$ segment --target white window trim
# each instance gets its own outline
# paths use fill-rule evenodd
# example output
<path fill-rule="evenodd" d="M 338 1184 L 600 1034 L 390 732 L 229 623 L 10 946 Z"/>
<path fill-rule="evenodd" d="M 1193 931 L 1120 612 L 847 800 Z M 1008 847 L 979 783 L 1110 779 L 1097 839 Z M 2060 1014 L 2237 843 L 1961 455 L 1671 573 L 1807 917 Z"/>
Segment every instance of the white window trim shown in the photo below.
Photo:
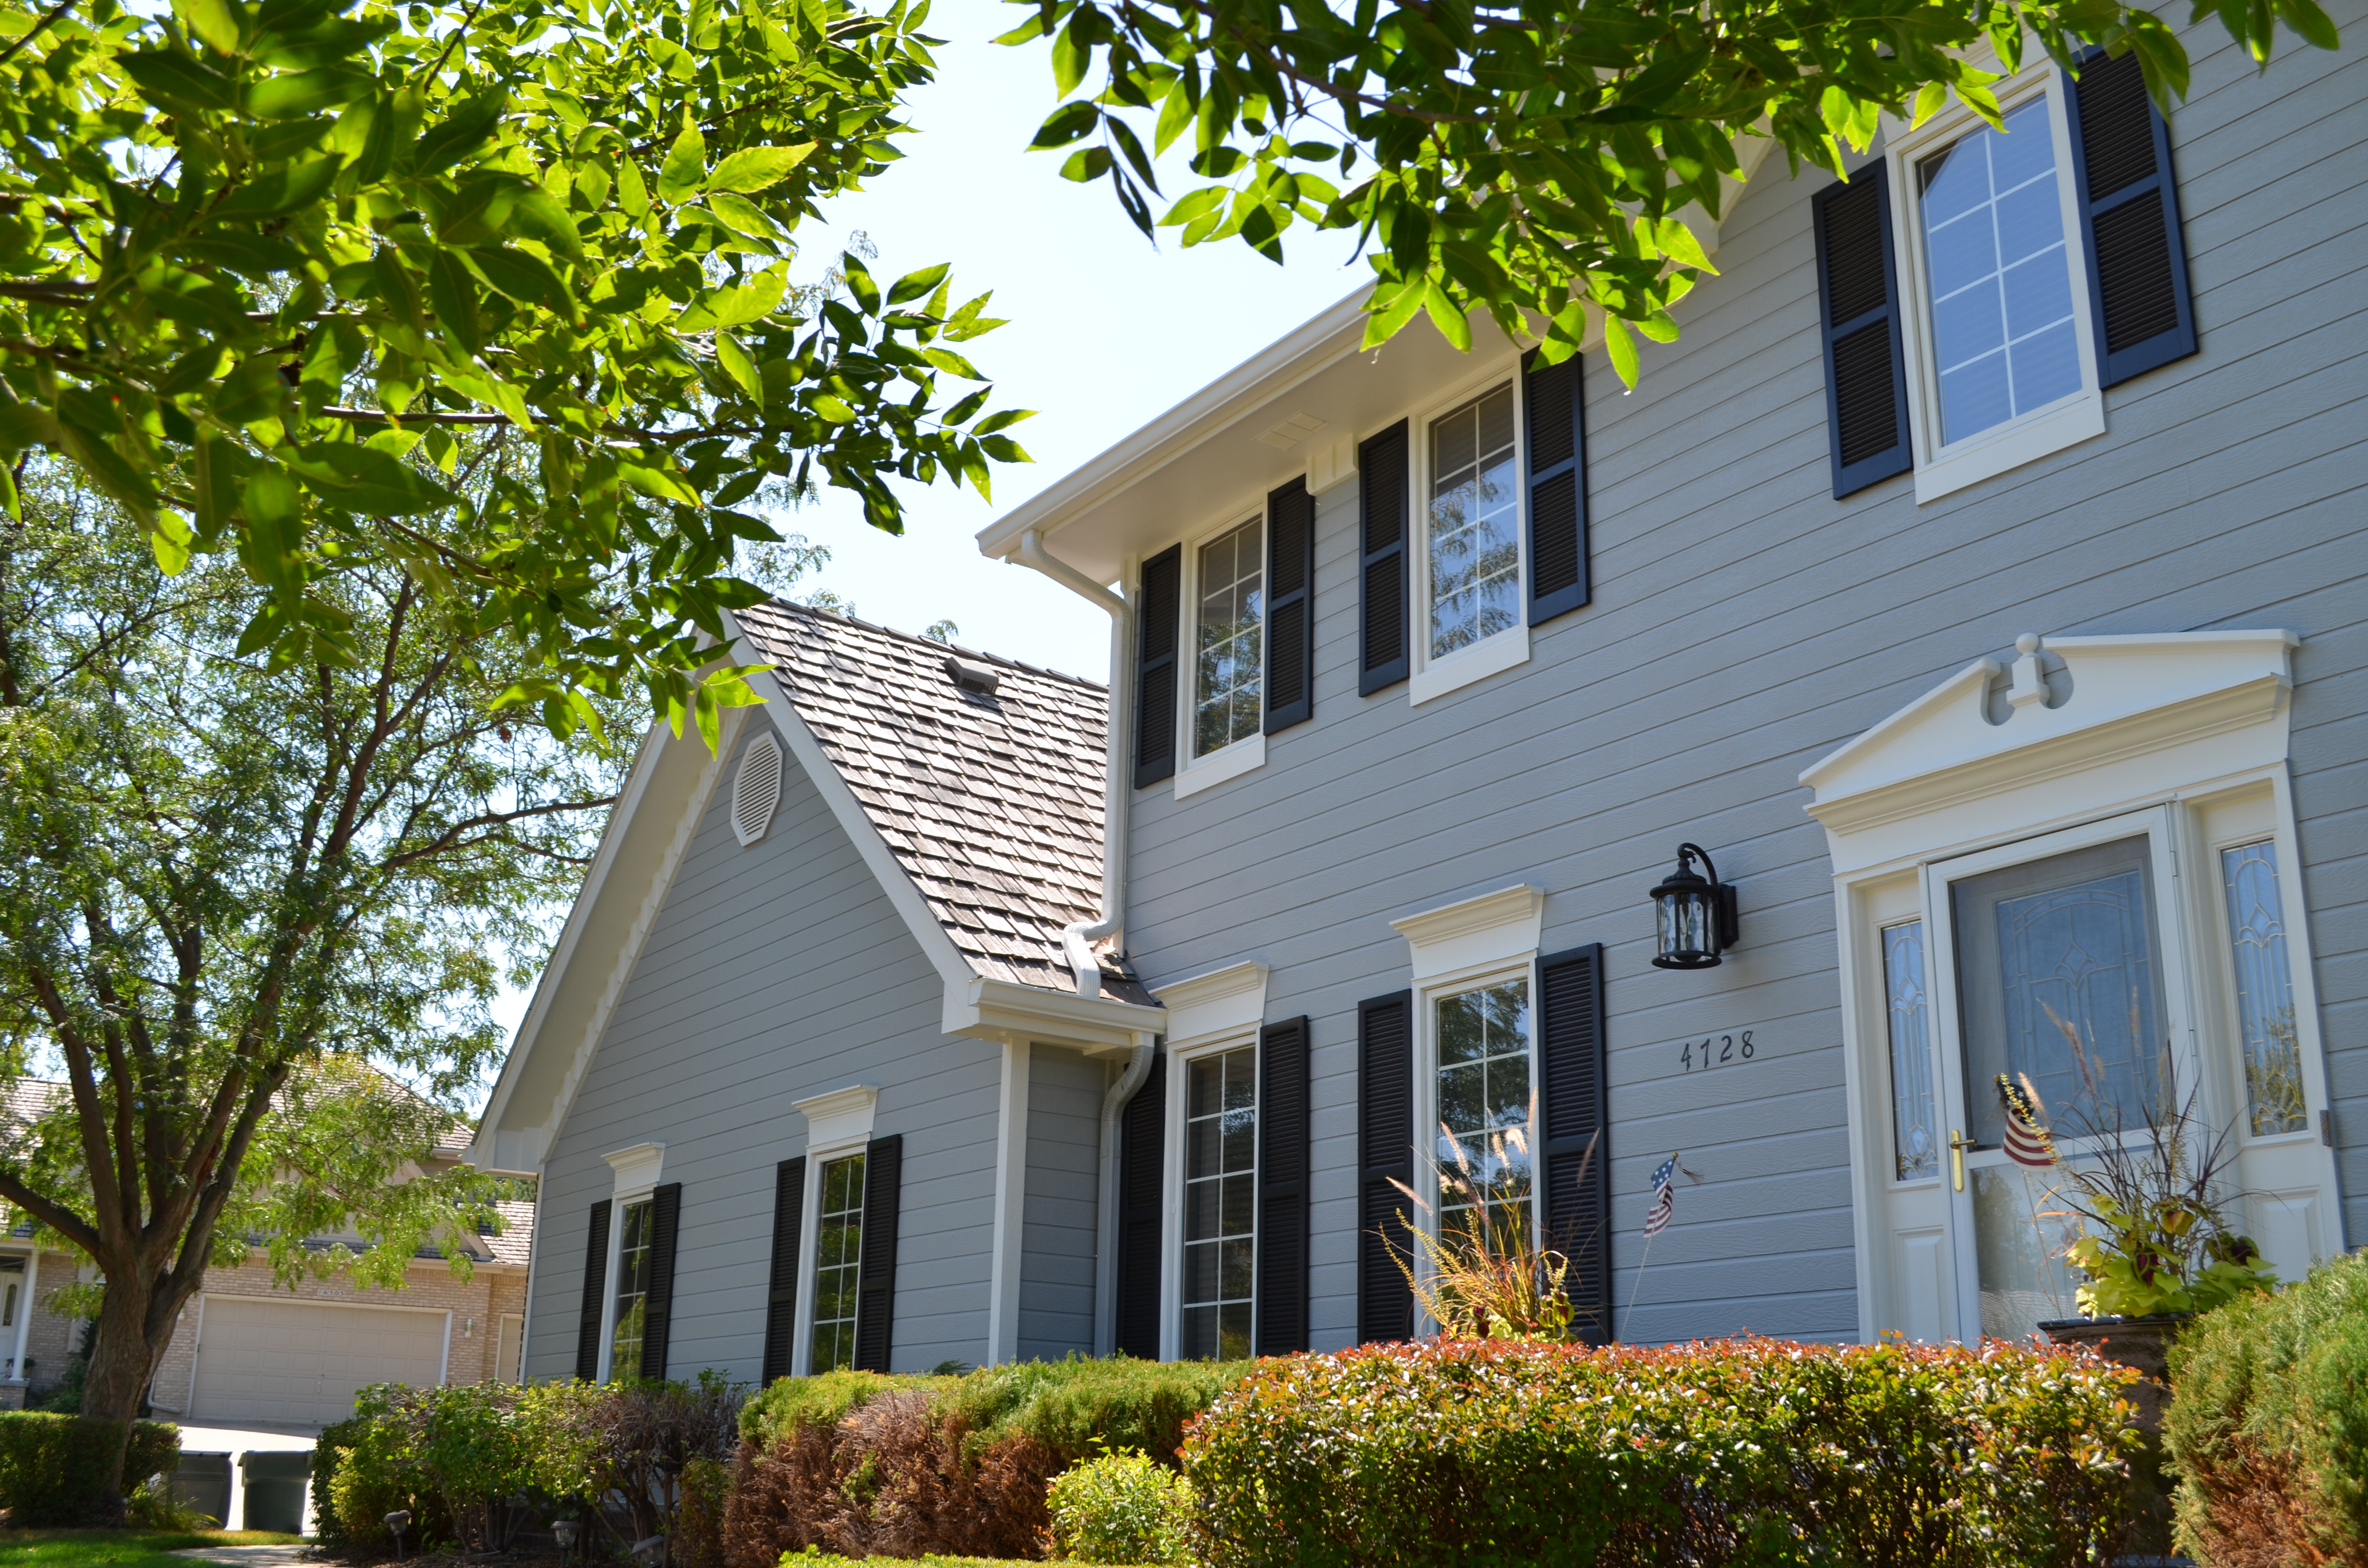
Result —
<path fill-rule="evenodd" d="M 793 1101 L 791 1107 L 806 1118 L 805 1177 L 802 1184 L 791 1376 L 811 1376 L 822 1170 L 828 1160 L 867 1149 L 874 1125 L 879 1088 L 860 1084 Z"/>
<path fill-rule="evenodd" d="M 1181 540 L 1179 641 L 1176 665 L 1178 689 L 1176 744 L 1177 768 L 1172 782 L 1173 798 L 1181 800 L 1262 767 L 1266 760 L 1265 691 L 1269 550 L 1268 531 L 1270 522 L 1262 494 L 1220 513 L 1226 519 L 1204 528 Z M 1258 527 L 1261 590 L 1259 729 L 1204 756 L 1195 756 L 1192 745 L 1198 699 L 1197 691 L 1201 551 L 1204 545 L 1253 522 Z"/>
<path fill-rule="evenodd" d="M 1890 1264 L 1884 1195 L 1912 1187 L 1892 1178 L 1888 1046 L 1875 927 L 1907 917 L 1899 890 L 1912 881 L 1926 929 L 1926 980 L 1936 1093 L 1941 1092 L 1940 1014 L 1949 994 L 1937 983 L 1945 933 L 1924 890 L 1927 869 L 2009 845 L 2032 852 L 2050 835 L 2151 810 L 2168 816 L 2158 834 L 2180 862 L 2174 888 L 2159 889 L 2167 990 L 2178 967 L 2188 995 L 2172 1006 L 2187 1025 L 2213 1032 L 2203 1081 L 2208 1114 L 2224 1120 L 2242 1105 L 2242 1085 L 2228 1083 L 2226 1024 L 2200 977 L 2216 972 L 2226 932 L 2210 907 L 2221 897 L 2217 846 L 2268 838 L 2275 846 L 2309 1122 L 2305 1132 L 2254 1139 L 2239 1125 L 2239 1149 L 2309 1144 L 2324 1204 L 2315 1245 L 2327 1256 L 2342 1249 L 2335 1152 L 2320 1143 L 2319 1110 L 2331 1105 L 2287 755 L 2294 633 L 2271 630 L 2034 639 L 2010 669 L 1996 659 L 1980 659 L 1804 772 L 1835 869 L 1847 1102 L 1850 1125 L 1859 1323 L 1864 1340 L 1901 1322 L 1904 1287 Z M 2066 661 L 2071 696 L 2054 709 L 2031 700 L 1994 724 L 1983 715 L 1995 687 L 2032 688 L 2041 651 Z M 2208 825 L 2227 804 L 2263 797 L 2269 832 L 2257 816 L 2235 831 L 2214 832 Z"/>
<path fill-rule="evenodd" d="M 610 1375 L 622 1240 L 623 1210 L 630 1204 L 650 1199 L 662 1176 L 666 1144 L 653 1141 L 603 1155 L 614 1174 L 605 1266 L 600 1332 L 595 1381 L 606 1383 Z"/>
<path fill-rule="evenodd" d="M 1937 444 L 1941 424 L 1927 289 L 1928 277 L 1915 173 L 1918 160 L 1982 125 L 1971 110 L 1954 103 L 1912 131 L 1896 119 L 1886 119 L 1886 160 L 1891 183 L 1896 256 L 1899 256 L 1899 310 L 1907 377 L 1917 502 L 1920 506 L 2104 433 L 2107 428 L 2088 284 L 2086 225 L 2078 208 L 2065 77 L 2043 52 L 2039 60 L 1995 90 L 2002 111 L 2009 111 L 2039 96 L 2048 97 L 2082 388 L 2051 404 L 1941 449 Z"/>
<path fill-rule="evenodd" d="M 1169 1041 L 1163 1133 L 1160 1359 L 1170 1362 L 1180 1358 L 1180 1336 L 1185 1169 L 1186 1096 L 1189 1063 L 1202 1057 L 1245 1047 L 1258 1048 L 1261 1027 L 1259 1022 L 1237 1023 L 1182 1045 Z M 1265 1237 L 1256 1220 L 1265 1173 L 1262 1158 L 1256 1161 L 1253 1208 L 1253 1291 L 1252 1345 L 1256 1344 L 1258 1312 L 1256 1284 L 1258 1256 Z M 1261 1051 L 1256 1058 L 1261 1141 L 1264 1111 L 1264 1057 Z M 1263 1004 L 1265 970 L 1259 965 L 1258 995 Z"/>
<path fill-rule="evenodd" d="M 1415 1147 L 1418 1155 L 1435 1159 L 1438 1142 L 1436 1005 L 1442 998 L 1507 980 L 1520 979 L 1531 987 L 1528 1051 L 1533 1099 L 1540 1078 L 1535 968 L 1541 948 L 1544 888 L 1524 882 L 1390 922 L 1408 942 L 1415 1014 L 1413 1021 Z M 1424 1235 L 1438 1237 L 1435 1192 L 1412 1217 Z M 1540 1185 L 1532 1178 L 1532 1234 L 1542 1222 Z M 1417 1307 L 1417 1335 L 1436 1329 Z M 1537 1162 L 1534 1126 L 1531 1131 L 1533 1169 Z"/>
<path fill-rule="evenodd" d="M 1418 706 L 1526 663 L 1531 655 L 1528 611 L 1531 574 L 1525 384 L 1519 355 L 1515 353 L 1463 380 L 1409 419 L 1409 511 L 1406 547 L 1409 591 L 1409 706 Z M 1431 422 L 1500 384 L 1508 382 L 1513 390 L 1519 618 L 1513 627 L 1435 660 L 1429 654 L 1430 602 L 1428 537 Z"/>

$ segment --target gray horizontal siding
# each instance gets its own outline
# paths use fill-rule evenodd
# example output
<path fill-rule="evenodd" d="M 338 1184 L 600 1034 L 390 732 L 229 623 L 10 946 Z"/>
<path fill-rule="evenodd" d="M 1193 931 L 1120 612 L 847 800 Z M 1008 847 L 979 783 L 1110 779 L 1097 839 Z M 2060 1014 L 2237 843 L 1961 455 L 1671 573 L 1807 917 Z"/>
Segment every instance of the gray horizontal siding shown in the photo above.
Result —
<path fill-rule="evenodd" d="M 1070 1353 L 1091 1354 L 1094 1344 L 1095 1256 L 1099 1187 L 1099 1116 L 1108 1073 L 1102 1064 L 1073 1051 L 1038 1043 L 1030 1051 L 1029 1120 L 1017 1351 L 1020 1360 L 1056 1360 Z"/>
<path fill-rule="evenodd" d="M 942 988 L 932 968 L 806 776 L 790 760 L 781 801 L 765 839 L 743 848 L 730 829 L 728 773 L 706 808 L 548 1159 L 529 1342 L 529 1374 L 562 1377 L 572 1369 L 588 1206 L 614 1187 L 604 1153 L 650 1140 L 666 1144 L 664 1179 L 683 1183 L 669 1372 L 685 1378 L 708 1366 L 746 1381 L 759 1374 L 777 1162 L 803 1153 L 806 1124 L 792 1101 L 860 1082 L 880 1087 L 875 1134 L 905 1134 L 893 1361 L 898 1370 L 984 1358 L 999 1049 L 939 1032 Z"/>
<path fill-rule="evenodd" d="M 1179 803 L 1164 786 L 1135 797 L 1128 949 L 1152 984 L 1256 956 L 1269 965 L 1269 1017 L 1307 1013 L 1313 1022 L 1313 1344 L 1327 1349 L 1355 1336 L 1356 1001 L 1405 986 L 1406 949 L 1385 919 L 1525 879 L 1547 886 L 1545 948 L 1606 943 L 1617 1301 L 1641 1340 L 1740 1330 L 1845 1338 L 1858 1332 L 1830 867 L 1796 778 L 1804 767 L 2023 631 L 2072 633 L 2286 626 L 2301 633 L 2292 766 L 2351 1239 L 2368 1236 L 2368 338 L 2367 60 L 2285 45 L 2262 75 L 2211 25 L 2187 31 L 2195 85 L 2171 124 L 2203 352 L 2108 392 L 2109 434 L 1919 508 L 1906 478 L 1831 498 L 1809 199 L 1826 176 L 1789 180 L 1774 162 L 1732 211 L 1713 278 L 1680 307 L 1681 340 L 1645 347 L 1644 381 L 1625 394 L 1599 357 L 1586 363 L 1593 604 L 1534 631 L 1529 665 L 1413 710 L 1403 689 L 1359 698 L 1354 484 L 1318 499 L 1315 719 L 1269 738 L 1265 768 Z M 1709 844 L 1743 898 L 1743 944 L 1718 971 L 1679 975 L 1652 969 L 1645 893 L 1683 838 Z M 1673 1149 L 1698 1173 L 1638 1280 L 1648 1171 Z M 1681 1041 L 1751 1028 L 1759 1050 L 1748 1067 L 1680 1074 Z M 2337 19 L 2352 34 L 2368 23 L 2356 0 Z"/>

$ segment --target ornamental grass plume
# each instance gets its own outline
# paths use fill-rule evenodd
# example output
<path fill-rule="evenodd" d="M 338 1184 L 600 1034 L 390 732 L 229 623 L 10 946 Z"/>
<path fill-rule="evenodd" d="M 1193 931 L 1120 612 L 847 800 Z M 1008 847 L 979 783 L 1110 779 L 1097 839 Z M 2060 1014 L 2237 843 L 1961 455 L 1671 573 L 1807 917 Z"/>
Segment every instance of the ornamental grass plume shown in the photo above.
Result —
<path fill-rule="evenodd" d="M 1402 1210 L 1397 1217 L 1409 1237 L 1405 1246 L 1384 1229 L 1381 1237 L 1421 1310 L 1447 1338 L 1566 1342 L 1597 1324 L 1575 1312 L 1564 1287 L 1570 1262 L 1565 1253 L 1539 1244 L 1531 1221 L 1531 1164 L 1526 1131 L 1520 1125 L 1489 1133 L 1478 1170 L 1463 1142 L 1442 1122 L 1440 1131 L 1454 1156 L 1448 1164 L 1428 1156 L 1432 1189 L 1442 1196 L 1439 1208 L 1404 1182 L 1392 1182 L 1420 1213 L 1439 1221 L 1433 1225 L 1415 1224 Z M 1597 1150 L 1592 1136 L 1582 1157 L 1577 1180 L 1583 1185 Z M 1533 1096 L 1528 1122 L 1534 1124 L 1536 1108 Z"/>

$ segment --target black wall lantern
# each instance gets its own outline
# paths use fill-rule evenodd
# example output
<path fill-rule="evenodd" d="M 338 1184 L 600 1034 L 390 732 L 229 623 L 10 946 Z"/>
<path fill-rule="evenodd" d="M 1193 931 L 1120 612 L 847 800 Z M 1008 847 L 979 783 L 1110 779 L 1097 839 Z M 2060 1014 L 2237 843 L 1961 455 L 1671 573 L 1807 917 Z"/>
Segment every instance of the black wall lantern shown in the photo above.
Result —
<path fill-rule="evenodd" d="M 1655 966 L 1668 969 L 1702 969 L 1719 965 L 1722 952 L 1737 940 L 1737 908 L 1736 889 L 1718 881 L 1710 855 L 1689 842 L 1679 846 L 1678 867 L 1650 892 L 1656 905 L 1658 951 L 1652 960 Z M 1708 878 L 1693 869 L 1694 860 L 1700 859 Z"/>

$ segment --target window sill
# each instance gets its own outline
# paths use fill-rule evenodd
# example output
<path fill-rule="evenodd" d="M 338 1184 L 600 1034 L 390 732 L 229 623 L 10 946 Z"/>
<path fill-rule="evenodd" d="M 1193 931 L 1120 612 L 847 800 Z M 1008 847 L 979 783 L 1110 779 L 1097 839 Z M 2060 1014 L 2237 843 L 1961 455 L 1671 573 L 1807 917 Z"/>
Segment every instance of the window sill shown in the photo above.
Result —
<path fill-rule="evenodd" d="M 1263 767 L 1266 759 L 1266 736 L 1261 733 L 1232 744 L 1215 753 L 1194 761 L 1178 769 L 1174 780 L 1174 798 L 1180 800 Z"/>
<path fill-rule="evenodd" d="M 1918 466 L 1915 475 L 1917 502 L 1919 506 L 2105 433 L 2104 402 L 2100 392 L 2076 393 L 2066 404 L 2021 423 L 1970 439 L 1959 449 Z"/>
<path fill-rule="evenodd" d="M 1418 706 L 1528 661 L 1530 654 L 1530 628 L 1522 623 L 1413 672 L 1409 683 L 1409 706 Z"/>

